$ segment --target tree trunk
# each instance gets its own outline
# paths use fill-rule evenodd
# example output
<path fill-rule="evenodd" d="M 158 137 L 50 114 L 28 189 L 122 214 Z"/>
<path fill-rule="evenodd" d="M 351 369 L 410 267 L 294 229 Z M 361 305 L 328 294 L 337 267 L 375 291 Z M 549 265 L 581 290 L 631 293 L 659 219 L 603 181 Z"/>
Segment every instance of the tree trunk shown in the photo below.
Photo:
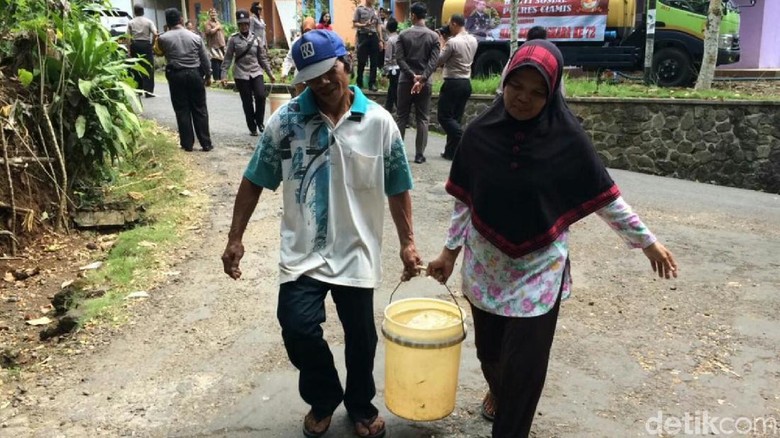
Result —
<path fill-rule="evenodd" d="M 704 53 L 701 67 L 695 87 L 695 90 L 705 90 L 710 89 L 714 76 L 718 53 L 719 33 L 720 24 L 722 19 L 722 0 L 710 0 L 709 10 L 704 42 Z"/>
<path fill-rule="evenodd" d="M 514 53 L 518 46 L 518 32 L 517 25 L 519 9 L 519 0 L 511 0 L 510 26 L 510 58 Z"/>

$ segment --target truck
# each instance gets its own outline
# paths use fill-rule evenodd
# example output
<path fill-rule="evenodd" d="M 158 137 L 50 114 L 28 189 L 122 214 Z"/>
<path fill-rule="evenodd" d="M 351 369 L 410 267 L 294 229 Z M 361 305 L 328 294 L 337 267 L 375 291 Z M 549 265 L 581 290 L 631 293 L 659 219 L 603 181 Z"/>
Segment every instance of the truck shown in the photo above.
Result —
<path fill-rule="evenodd" d="M 565 65 L 580 67 L 586 70 L 604 70 L 631 71 L 644 69 L 646 38 L 646 20 L 642 0 L 519 0 L 517 25 L 519 41 L 523 41 L 529 29 L 535 26 L 546 27 L 548 38 L 557 45 L 563 54 Z M 702 61 L 704 49 L 704 32 L 707 21 L 708 0 L 657 0 L 654 51 L 652 59 L 652 78 L 659 86 L 676 87 L 688 86 L 694 82 Z M 479 40 L 472 71 L 476 77 L 500 73 L 510 54 L 510 30 L 511 0 L 443 0 L 441 21 L 446 23 L 453 14 L 462 14 L 466 19 L 466 29 Z M 724 15 L 720 26 L 717 64 L 728 64 L 738 62 L 740 57 L 738 9 L 728 0 L 724 0 Z"/>

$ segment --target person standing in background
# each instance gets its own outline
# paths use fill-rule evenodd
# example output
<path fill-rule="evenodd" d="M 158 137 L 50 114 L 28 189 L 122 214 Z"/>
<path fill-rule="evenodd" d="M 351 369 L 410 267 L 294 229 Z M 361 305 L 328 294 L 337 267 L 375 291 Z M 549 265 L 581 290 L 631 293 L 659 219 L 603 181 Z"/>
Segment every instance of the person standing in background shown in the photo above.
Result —
<path fill-rule="evenodd" d="M 249 31 L 255 35 L 260 41 L 263 47 L 267 49 L 266 30 L 266 24 L 262 16 L 262 7 L 259 2 L 253 2 L 250 7 L 250 11 L 252 15 L 251 20 Z"/>
<path fill-rule="evenodd" d="M 209 121 L 205 86 L 211 85 L 210 66 L 210 59 L 200 36 L 184 28 L 181 13 L 175 8 L 167 8 L 165 12 L 166 22 L 170 30 L 160 35 L 158 40 L 167 60 L 166 71 L 172 105 L 175 112 L 181 148 L 188 152 L 193 150 L 194 138 L 196 135 L 203 151 L 209 151 L 213 149 L 209 131 Z"/>
<path fill-rule="evenodd" d="M 398 23 L 392 16 L 388 21 L 386 27 L 388 38 L 385 47 L 385 56 L 383 68 L 384 74 L 388 77 L 389 83 L 385 105 L 385 109 L 392 113 L 395 112 L 397 97 L 398 84 L 400 69 L 397 63 L 395 55 L 395 49 L 398 39 L 398 32 L 397 34 Z"/>
<path fill-rule="evenodd" d="M 430 78 L 436 67 L 439 57 L 440 48 L 438 34 L 426 27 L 427 6 L 421 2 L 415 2 L 410 9 L 413 26 L 402 31 L 399 35 L 395 53 L 396 59 L 401 71 L 398 87 L 398 126 L 403 140 L 410 113 L 413 104 L 416 110 L 415 118 L 417 131 L 416 136 L 414 162 L 419 164 L 427 162 L 424 153 L 427 145 L 429 116 L 432 92 L 432 86 Z"/>
<path fill-rule="evenodd" d="M 327 30 L 331 31 L 333 30 L 331 24 L 331 17 L 329 12 L 326 11 L 321 14 L 321 17 L 318 24 L 317 23 L 316 29 Z"/>
<path fill-rule="evenodd" d="M 379 52 L 379 57 L 378 66 L 380 69 L 384 67 L 385 51 L 386 47 L 388 38 L 387 31 L 387 25 L 389 17 L 389 12 L 385 8 L 381 7 L 379 9 L 379 18 L 380 22 L 381 30 L 382 45 Z"/>
<path fill-rule="evenodd" d="M 444 44 L 438 60 L 438 66 L 443 66 L 443 74 L 444 82 L 440 91 L 437 112 L 437 118 L 440 125 L 447 134 L 445 148 L 441 155 L 445 159 L 452 160 L 463 133 L 461 122 L 467 101 L 472 94 L 471 77 L 471 68 L 477 48 L 477 40 L 465 30 L 465 17 L 460 14 L 453 14 L 450 19 L 448 25 L 449 37 Z"/>
<path fill-rule="evenodd" d="M 370 61 L 368 87 L 372 91 L 377 91 L 376 82 L 379 59 L 379 54 L 383 47 L 382 25 L 373 6 L 375 0 L 365 0 L 365 5 L 358 6 L 353 17 L 353 27 L 357 29 L 357 59 L 356 84 L 359 88 L 363 89 L 363 73 L 367 61 Z"/>
<path fill-rule="evenodd" d="M 231 65 L 235 63 L 233 74 L 236 86 L 239 91 L 246 120 L 247 126 L 252 136 L 259 136 L 258 131 L 263 132 L 264 128 L 265 102 L 266 104 L 263 70 L 267 73 L 271 82 L 276 82 L 272 71 L 266 49 L 262 44 L 259 37 L 250 31 L 250 12 L 240 8 L 236 13 L 236 20 L 240 30 L 229 38 L 224 62 L 222 66 L 223 86 L 227 84 L 227 72 Z"/>
<path fill-rule="evenodd" d="M 154 22 L 144 16 L 144 6 L 137 4 L 133 6 L 134 13 L 134 17 L 128 24 L 127 31 L 131 38 L 130 49 L 130 53 L 131 57 L 139 58 L 145 61 L 141 64 L 145 71 L 144 73 L 133 70 L 132 74 L 137 84 L 137 88 L 143 91 L 146 97 L 155 97 L 154 93 L 154 61 L 153 44 L 158 35 L 157 29 Z"/>
<path fill-rule="evenodd" d="M 224 60 L 226 43 L 224 30 L 221 23 L 219 22 L 216 9 L 212 8 L 209 12 L 209 19 L 205 25 L 205 35 L 207 47 L 209 51 L 211 62 L 212 79 L 216 81 L 222 78 L 221 72 L 223 60 Z"/>
<path fill-rule="evenodd" d="M 287 78 L 290 72 L 294 70 L 295 68 L 292 50 L 290 49 L 287 53 L 282 65 L 281 72 L 281 78 Z M 301 31 L 301 36 L 299 36 L 290 44 L 290 48 L 294 47 L 295 42 L 304 34 L 312 30 L 315 30 L 315 22 L 313 17 L 306 17 L 303 21 Z M 298 95 L 306 88 L 305 83 L 297 83 L 293 84 L 293 88 L 290 93 L 292 98 Z"/>

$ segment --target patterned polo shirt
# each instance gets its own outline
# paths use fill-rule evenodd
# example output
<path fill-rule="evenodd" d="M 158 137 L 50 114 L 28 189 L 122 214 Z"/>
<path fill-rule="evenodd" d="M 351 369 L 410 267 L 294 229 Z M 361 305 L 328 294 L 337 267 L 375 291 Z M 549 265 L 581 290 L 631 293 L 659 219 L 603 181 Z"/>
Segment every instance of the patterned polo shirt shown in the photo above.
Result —
<path fill-rule="evenodd" d="M 282 183 L 283 209 L 281 232 L 280 283 L 291 282 L 304 275 L 333 284 L 364 288 L 376 288 L 381 281 L 381 246 L 385 208 L 385 198 L 411 189 L 413 185 L 404 145 L 392 116 L 378 104 L 367 99 L 359 89 L 353 86 L 354 99 L 351 108 L 335 125 L 319 111 L 312 91 L 308 89 L 275 112 L 269 120 L 244 175 L 252 184 L 274 190 Z"/>

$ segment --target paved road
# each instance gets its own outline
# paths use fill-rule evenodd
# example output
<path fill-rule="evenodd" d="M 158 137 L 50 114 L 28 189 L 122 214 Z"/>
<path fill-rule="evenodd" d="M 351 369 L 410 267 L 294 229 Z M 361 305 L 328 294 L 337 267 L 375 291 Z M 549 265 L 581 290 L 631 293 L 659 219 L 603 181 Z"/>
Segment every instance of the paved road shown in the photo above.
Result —
<path fill-rule="evenodd" d="M 672 283 L 654 279 L 640 251 L 629 251 L 597 217 L 590 217 L 574 225 L 571 241 L 575 295 L 563 305 L 552 353 L 550 370 L 534 428 L 537 437 L 638 436 L 657 430 L 655 417 L 684 419 L 686 415 L 780 419 L 780 196 L 621 171 L 611 171 L 627 199 L 662 240 L 677 254 L 682 276 Z M 237 94 L 221 91 L 208 92 L 215 152 L 192 152 L 193 171 L 199 175 L 210 206 L 199 237 L 189 244 L 176 270 L 183 272 L 181 279 L 163 283 L 133 317 L 135 323 L 109 345 L 68 368 L 57 379 L 31 389 L 31 398 L 39 402 L 10 420 L 0 435 L 17 436 L 176 436 L 297 437 L 306 407 L 296 394 L 296 373 L 286 359 L 275 319 L 279 194 L 265 192 L 245 237 L 244 279 L 235 283 L 222 275 L 219 260 L 229 226 L 233 196 L 255 139 L 247 135 Z M 479 417 L 478 404 L 484 390 L 471 333 L 463 345 L 457 403 L 454 414 L 438 422 L 413 423 L 391 415 L 384 406 L 384 346 L 380 346 L 376 358 L 377 403 L 388 420 L 391 437 L 489 437 L 490 426 Z M 449 163 L 438 157 L 444 138 L 431 134 L 427 164 L 414 166 L 414 220 L 418 247 L 426 261 L 439 253 L 448 222 L 451 200 L 442 189 Z M 381 325 L 383 308 L 398 280 L 397 240 L 389 217 L 385 224 L 384 281 L 375 298 L 376 322 Z M 174 121 L 164 82 L 158 85 L 158 98 L 144 100 L 146 116 L 173 128 Z M 400 296 L 446 296 L 445 290 L 430 279 L 416 279 L 400 288 Z M 341 331 L 330 304 L 325 329 L 339 367 L 343 370 Z M 338 409 L 329 437 L 352 436 L 342 407 Z"/>

